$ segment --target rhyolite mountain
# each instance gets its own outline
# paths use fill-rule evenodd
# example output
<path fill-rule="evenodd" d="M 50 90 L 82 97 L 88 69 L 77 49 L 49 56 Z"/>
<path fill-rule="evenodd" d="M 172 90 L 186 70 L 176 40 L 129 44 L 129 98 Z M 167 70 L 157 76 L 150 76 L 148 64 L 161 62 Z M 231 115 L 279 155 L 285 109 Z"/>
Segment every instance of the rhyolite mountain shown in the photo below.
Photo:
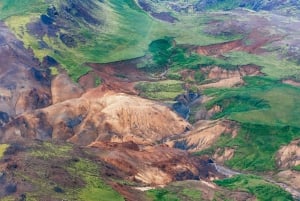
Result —
<path fill-rule="evenodd" d="M 85 0 L 1 0 L 0 8 L 0 200 L 7 201 L 41 200 L 46 201 L 70 200 L 93 201 L 129 200 L 138 201 L 249 200 L 299 200 L 300 196 L 300 95 L 300 27 L 299 2 L 294 0 L 184 0 Z"/>

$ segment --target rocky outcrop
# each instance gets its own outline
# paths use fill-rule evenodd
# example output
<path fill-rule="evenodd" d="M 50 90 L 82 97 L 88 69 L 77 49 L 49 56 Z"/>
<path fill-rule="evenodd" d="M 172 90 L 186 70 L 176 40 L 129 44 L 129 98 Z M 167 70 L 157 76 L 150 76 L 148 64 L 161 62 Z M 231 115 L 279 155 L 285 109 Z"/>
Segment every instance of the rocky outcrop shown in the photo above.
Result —
<path fill-rule="evenodd" d="M 103 92 L 100 87 L 85 94 L 79 98 L 58 103 L 49 107 L 31 112 L 25 113 L 8 124 L 3 130 L 2 140 L 14 140 L 20 138 L 43 139 L 54 139 L 67 140 L 80 145 L 87 145 L 95 141 L 103 141 L 120 142 L 133 141 L 138 144 L 151 144 L 159 141 L 167 137 L 185 132 L 190 126 L 186 121 L 179 117 L 167 107 L 159 105 L 154 102 L 137 97 L 120 93 L 108 92 Z"/>
<path fill-rule="evenodd" d="M 190 106 L 192 105 L 196 102 L 200 102 L 200 95 L 201 94 L 190 91 L 183 94 L 177 96 L 175 99 L 176 102 L 172 105 L 172 109 L 178 114 L 182 117 L 186 119 L 189 117 L 190 111 Z"/>
<path fill-rule="evenodd" d="M 277 177 L 279 182 L 282 182 L 290 186 L 291 186 L 299 191 L 300 191 L 300 172 L 296 171 L 288 170 L 283 171 L 279 172 L 276 176 Z"/>
<path fill-rule="evenodd" d="M 242 78 L 238 76 L 238 77 L 227 78 L 220 80 L 219 81 L 207 84 L 204 84 L 200 86 L 201 89 L 212 88 L 228 88 L 240 86 L 244 84 L 244 82 Z"/>
<path fill-rule="evenodd" d="M 282 80 L 282 83 L 290 85 L 297 87 L 300 87 L 300 82 L 295 81 L 291 79 L 284 79 L 286 80 Z"/>
<path fill-rule="evenodd" d="M 52 103 L 54 104 L 65 101 L 69 99 L 77 98 L 81 96 L 82 95 L 84 91 L 79 85 L 75 83 L 65 74 L 58 74 L 52 81 L 51 87 L 52 99 Z"/>
<path fill-rule="evenodd" d="M 139 149 L 137 145 L 132 142 L 124 143 L 108 143 L 96 142 L 88 146 L 93 148 L 94 151 L 100 159 L 120 169 L 124 172 L 127 179 L 151 185 L 164 185 L 173 181 L 188 180 L 200 180 L 198 179 L 209 180 L 211 177 L 216 178 L 221 177 L 208 162 L 208 158 L 200 158 L 192 156 L 185 151 L 171 148 L 165 145 L 149 146 Z"/>
<path fill-rule="evenodd" d="M 17 40 L 4 24 L 0 22 L 0 110 L 12 117 L 27 111 L 31 111 L 35 109 L 45 107 L 51 104 L 50 79 L 50 74 L 48 70 L 41 68 L 40 64 L 31 51 L 27 49 L 25 49 L 21 41 Z"/>
<path fill-rule="evenodd" d="M 200 71 L 206 75 L 207 75 L 207 79 L 211 79 L 216 80 L 233 78 L 234 77 L 253 76 L 258 75 L 262 75 L 262 73 L 260 71 L 260 67 L 253 65 L 246 65 L 234 70 L 229 70 L 221 68 L 222 67 L 214 66 L 200 69 L 202 70 Z"/>
<path fill-rule="evenodd" d="M 233 134 L 238 131 L 236 130 L 238 129 L 236 125 L 232 122 L 228 121 L 211 121 L 201 120 L 203 121 L 198 121 L 194 126 L 193 130 L 185 134 L 167 142 L 168 145 L 177 148 L 187 150 L 191 152 L 201 151 L 213 145 L 222 134 Z"/>
<path fill-rule="evenodd" d="M 245 76 L 252 76 L 263 75 L 260 71 L 260 67 L 253 65 L 244 65 L 246 66 L 242 66 L 235 70 L 231 70 L 220 68 L 222 67 L 214 66 L 208 67 L 200 69 L 202 74 L 205 75 L 206 79 L 211 80 L 211 82 L 207 84 L 203 84 L 199 87 L 202 89 L 209 88 L 214 88 L 231 87 L 238 86 L 244 84 L 244 82 L 242 78 Z"/>
<path fill-rule="evenodd" d="M 225 147 L 227 148 L 223 148 L 225 149 L 218 148 L 212 157 L 214 160 L 215 161 L 220 164 L 224 164 L 224 162 L 229 160 L 234 156 L 235 150 L 236 149 Z"/>
<path fill-rule="evenodd" d="M 295 140 L 288 145 L 284 146 L 277 152 L 276 159 L 277 165 L 281 168 L 289 168 L 298 165 L 300 165 L 300 140 Z"/>

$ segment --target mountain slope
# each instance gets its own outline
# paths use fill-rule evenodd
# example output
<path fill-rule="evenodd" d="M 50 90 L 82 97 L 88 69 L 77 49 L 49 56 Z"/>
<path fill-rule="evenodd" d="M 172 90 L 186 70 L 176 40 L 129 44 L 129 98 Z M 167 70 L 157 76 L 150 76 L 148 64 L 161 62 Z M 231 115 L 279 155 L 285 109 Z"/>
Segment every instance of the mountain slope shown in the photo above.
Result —
<path fill-rule="evenodd" d="M 269 200 L 278 197 L 283 200 L 299 199 L 300 191 L 296 180 L 299 176 L 298 140 L 300 136 L 299 119 L 299 75 L 300 21 L 297 1 L 232 0 L 214 1 L 199 0 L 184 1 L 120 0 L 89 0 L 5 1 L 0 2 L 0 138 L 1 142 L 0 177 L 0 198 L 4 200 L 100 200 L 150 200 Z"/>

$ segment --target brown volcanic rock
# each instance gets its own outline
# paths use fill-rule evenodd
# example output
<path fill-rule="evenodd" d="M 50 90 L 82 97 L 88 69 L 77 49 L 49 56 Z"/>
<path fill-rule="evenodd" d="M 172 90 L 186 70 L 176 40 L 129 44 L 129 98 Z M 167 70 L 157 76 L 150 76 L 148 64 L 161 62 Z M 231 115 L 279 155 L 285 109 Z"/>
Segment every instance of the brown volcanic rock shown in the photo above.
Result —
<path fill-rule="evenodd" d="M 265 51 L 262 47 L 266 44 L 276 41 L 282 38 L 281 36 L 273 36 L 275 35 L 270 36 L 269 33 L 263 33 L 263 29 L 252 29 L 248 35 L 248 36 L 243 39 L 240 39 L 222 43 L 215 44 L 204 46 L 199 46 L 194 48 L 195 52 L 202 55 L 211 56 L 220 56 L 228 52 L 237 51 L 244 51 L 244 52 L 257 54 L 261 53 Z M 218 26 L 213 26 L 213 25 L 210 27 L 218 27 L 218 29 L 221 30 Z M 232 25 L 228 25 L 226 26 L 230 26 Z M 225 30 L 226 28 L 222 29 Z"/>
<path fill-rule="evenodd" d="M 100 159 L 116 167 L 124 172 L 127 178 L 136 181 L 148 184 L 149 185 L 164 185 L 173 181 L 188 180 L 196 180 L 203 179 L 207 180 L 221 176 L 215 170 L 208 162 L 208 158 L 200 158 L 192 156 L 185 151 L 171 148 L 165 145 L 149 146 L 140 149 L 136 149 L 136 145 L 132 142 L 122 143 L 110 143 L 96 142 L 90 145 L 93 149 Z"/>
<path fill-rule="evenodd" d="M 292 187 L 299 191 L 300 189 L 300 172 L 296 171 L 289 170 L 285 170 L 280 172 L 276 175 L 276 178 L 278 178 L 278 181 L 288 184 L 290 186 L 294 186 Z"/>
<path fill-rule="evenodd" d="M 244 45 L 242 40 L 236 40 L 234 41 L 226 42 L 218 44 L 211 45 L 205 46 L 200 46 L 196 48 L 196 51 L 198 54 L 210 56 L 216 55 L 220 55 L 227 52 L 235 50 L 238 51 L 238 50 L 242 50 Z"/>
<path fill-rule="evenodd" d="M 295 81 L 291 79 L 284 79 L 286 80 L 282 80 L 282 83 L 288 84 L 296 87 L 300 87 L 300 82 Z"/>
<path fill-rule="evenodd" d="M 23 43 L 17 40 L 4 24 L 0 22 L 0 101 L 0 111 L 4 112 L 10 116 L 14 116 L 22 113 L 26 111 L 30 111 L 37 108 L 41 108 L 51 104 L 51 95 L 49 87 L 50 85 L 49 72 L 45 70 L 40 70 L 40 64 L 34 57 L 32 52 L 24 48 Z"/>
<path fill-rule="evenodd" d="M 234 133 L 236 133 L 238 128 L 237 127 L 234 122 L 228 121 L 227 120 L 221 121 L 200 120 L 194 125 L 194 129 L 183 135 L 178 136 L 174 136 L 175 139 L 171 139 L 166 143 L 170 146 L 182 149 L 185 149 L 191 152 L 201 151 L 208 148 L 214 144 L 219 138 L 222 134 L 231 133 L 234 138 Z"/>
<path fill-rule="evenodd" d="M 179 117 L 168 108 L 151 101 L 137 97 L 120 93 L 108 92 L 102 92 L 101 87 L 84 94 L 81 98 L 73 99 L 56 104 L 43 109 L 36 110 L 32 112 L 25 113 L 14 120 L 6 126 L 3 130 L 2 140 L 13 140 L 17 138 L 48 139 L 52 138 L 55 139 L 68 140 L 74 143 L 82 145 L 87 145 L 95 141 L 105 141 L 120 142 L 133 141 L 139 144 L 151 144 L 159 141 L 166 137 L 183 133 L 190 126 L 186 121 Z"/>
<path fill-rule="evenodd" d="M 80 97 L 83 93 L 84 91 L 79 85 L 75 83 L 65 74 L 58 74 L 52 81 L 51 86 L 52 100 L 53 104 L 57 104 L 55 103 L 66 101 L 66 100 Z"/>
<path fill-rule="evenodd" d="M 295 140 L 288 145 L 281 147 L 281 148 L 277 153 L 276 157 L 277 165 L 281 168 L 289 168 L 295 166 L 300 165 L 300 140 Z"/>
<path fill-rule="evenodd" d="M 210 88 L 232 87 L 244 84 L 244 82 L 242 78 L 245 76 L 252 76 L 263 75 L 260 70 L 260 67 L 255 65 L 244 65 L 235 70 L 229 70 L 216 66 L 211 66 L 206 68 L 202 68 L 201 71 L 207 78 L 208 79 L 213 81 L 212 83 L 204 84 L 200 86 L 201 89 Z"/>
<path fill-rule="evenodd" d="M 205 68 L 202 68 L 201 71 L 202 73 L 207 74 L 207 78 L 209 79 L 213 79 L 217 80 L 222 79 L 227 79 L 235 77 L 252 76 L 258 75 L 262 75 L 262 73 L 260 71 L 260 67 L 253 65 L 245 65 L 239 68 L 240 69 L 232 70 L 222 69 L 222 68 L 217 66 L 213 66 Z"/>
<path fill-rule="evenodd" d="M 78 83 L 85 89 L 94 88 L 97 79 L 101 78 L 101 85 L 110 90 L 118 92 L 136 95 L 139 93 L 135 89 L 135 83 L 141 81 L 148 81 L 152 79 L 144 72 L 137 67 L 138 63 L 141 62 L 142 58 L 137 58 L 123 61 L 120 61 L 103 64 L 91 63 L 87 63 L 93 70 L 80 78 Z"/>

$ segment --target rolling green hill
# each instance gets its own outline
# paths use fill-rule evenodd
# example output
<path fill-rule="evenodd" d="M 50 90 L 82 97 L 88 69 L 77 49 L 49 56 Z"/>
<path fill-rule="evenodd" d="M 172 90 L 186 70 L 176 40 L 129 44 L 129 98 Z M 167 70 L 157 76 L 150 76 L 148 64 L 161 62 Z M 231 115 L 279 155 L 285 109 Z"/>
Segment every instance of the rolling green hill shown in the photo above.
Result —
<path fill-rule="evenodd" d="M 205 19 L 186 16 L 180 22 L 173 24 L 155 20 L 145 12 L 138 8 L 136 4 L 131 0 L 113 1 L 115 0 L 102 2 L 91 0 L 84 2 L 76 1 L 72 4 L 54 0 L 46 4 L 42 1 L 38 1 L 27 3 L 23 1 L 17 2 L 7 1 L 3 2 L 0 8 L 1 12 L 0 16 L 24 43 L 28 47 L 32 48 L 38 58 L 42 60 L 44 56 L 49 55 L 59 61 L 73 79 L 76 80 L 90 69 L 83 64 L 87 62 L 103 63 L 128 59 L 139 57 L 144 55 L 151 41 L 157 39 L 167 36 L 172 37 L 176 37 L 178 42 L 184 44 L 189 44 L 206 45 L 218 42 L 223 42 L 232 39 L 232 37 L 226 38 L 222 37 L 218 38 L 204 34 L 203 29 Z M 47 16 L 47 9 L 49 15 L 49 8 L 54 8 L 58 16 L 48 16 L 54 22 L 45 25 L 41 16 Z M 61 39 L 61 34 L 65 34 L 74 44 L 64 44 Z M 80 9 L 87 10 L 90 13 L 83 16 L 78 15 Z M 90 19 L 101 19 L 95 23 Z M 189 26 L 190 22 L 194 26 Z"/>

